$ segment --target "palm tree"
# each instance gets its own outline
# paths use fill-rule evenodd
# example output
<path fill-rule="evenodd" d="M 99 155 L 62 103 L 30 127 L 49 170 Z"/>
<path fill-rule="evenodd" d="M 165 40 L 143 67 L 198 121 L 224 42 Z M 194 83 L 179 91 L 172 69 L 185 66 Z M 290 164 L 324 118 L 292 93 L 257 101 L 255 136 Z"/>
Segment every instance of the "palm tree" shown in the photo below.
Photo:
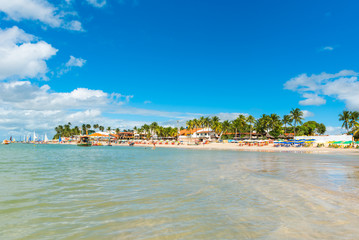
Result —
<path fill-rule="evenodd" d="M 186 123 L 187 129 L 189 130 L 190 136 L 191 141 L 192 139 L 192 135 L 191 130 L 192 130 L 194 126 L 194 122 L 193 121 L 195 120 L 188 120 Z"/>
<path fill-rule="evenodd" d="M 213 116 L 211 119 L 211 127 L 213 131 L 214 131 L 217 136 L 219 135 L 220 131 L 220 124 L 219 122 L 220 120 L 218 116 Z"/>
<path fill-rule="evenodd" d="M 73 130 L 74 134 L 75 135 L 79 135 L 80 134 L 80 130 L 78 126 L 75 126 Z"/>
<path fill-rule="evenodd" d="M 359 123 L 356 123 L 353 127 L 353 139 L 352 140 L 354 145 L 354 136 L 359 133 Z"/>
<path fill-rule="evenodd" d="M 209 130 L 211 123 L 211 119 L 209 117 L 205 117 L 204 120 L 204 124 Z"/>
<path fill-rule="evenodd" d="M 82 134 L 86 134 L 86 124 L 82 124 Z"/>
<path fill-rule="evenodd" d="M 158 123 L 156 122 L 154 122 L 150 124 L 150 128 L 152 136 L 156 134 L 157 133 Z"/>
<path fill-rule="evenodd" d="M 262 114 L 261 119 L 260 117 L 259 122 L 262 127 L 265 131 L 267 133 L 269 133 L 269 128 L 270 130 L 272 120 L 271 120 L 270 116 L 266 115 L 267 114 Z"/>
<path fill-rule="evenodd" d="M 237 136 L 237 131 L 240 127 L 241 129 L 242 124 L 241 126 L 241 122 L 240 118 L 236 118 L 236 119 L 232 121 L 231 127 L 232 127 L 234 131 L 235 129 L 235 137 L 234 137 L 236 140 Z"/>
<path fill-rule="evenodd" d="M 86 124 L 86 135 L 89 128 L 90 129 L 91 129 L 91 125 L 90 124 Z"/>
<path fill-rule="evenodd" d="M 294 136 L 296 136 L 296 127 L 298 123 L 301 124 L 302 124 L 302 120 L 304 119 L 303 116 L 303 112 L 298 108 L 294 108 L 296 109 L 292 109 L 290 112 L 291 119 L 294 121 Z"/>
<path fill-rule="evenodd" d="M 350 128 L 352 128 L 356 126 L 358 122 L 359 118 L 359 112 L 357 111 L 353 111 L 352 113 L 351 111 L 350 118 Z"/>
<path fill-rule="evenodd" d="M 347 131 L 348 134 L 349 132 L 351 117 L 351 112 L 349 111 L 345 111 L 345 110 L 341 113 L 343 114 L 339 114 L 339 121 L 343 121 L 342 127 L 344 127 Z"/>
<path fill-rule="evenodd" d="M 93 127 L 95 130 L 95 132 L 98 127 L 99 129 L 99 124 L 94 124 Z"/>
<path fill-rule="evenodd" d="M 99 130 L 102 132 L 103 132 L 105 128 L 103 127 L 105 126 L 99 126 Z"/>
<path fill-rule="evenodd" d="M 249 123 L 250 127 L 250 140 L 252 136 L 252 131 L 253 125 L 255 122 L 255 118 L 251 115 L 250 114 L 247 118 L 247 122 Z"/>
<path fill-rule="evenodd" d="M 218 121 L 212 121 L 212 130 L 217 134 L 215 135 L 220 136 L 222 129 L 222 124 Z"/>
<path fill-rule="evenodd" d="M 197 131 L 198 127 L 202 126 L 201 125 L 201 124 L 200 120 L 196 119 L 194 119 L 192 120 L 193 126 L 195 129 L 196 137 L 197 135 Z"/>
<path fill-rule="evenodd" d="M 222 125 L 221 127 L 222 131 L 220 135 L 219 140 L 221 140 L 221 138 L 223 134 L 223 133 L 227 133 L 228 129 L 229 129 L 231 124 L 230 123 L 227 119 L 226 121 L 222 121 L 224 122 L 220 125 Z"/>
<path fill-rule="evenodd" d="M 212 124 L 220 121 L 219 117 L 217 116 L 213 116 L 211 119 Z"/>
<path fill-rule="evenodd" d="M 284 115 L 282 121 L 282 122 L 284 125 L 285 134 L 286 134 L 287 126 L 288 123 L 290 125 L 292 122 L 291 116 L 289 115 Z"/>
<path fill-rule="evenodd" d="M 111 127 L 108 127 L 107 130 L 109 133 L 111 131 Z"/>
<path fill-rule="evenodd" d="M 247 128 L 247 119 L 245 115 L 241 114 L 238 116 L 239 126 L 240 132 L 244 132 Z"/>

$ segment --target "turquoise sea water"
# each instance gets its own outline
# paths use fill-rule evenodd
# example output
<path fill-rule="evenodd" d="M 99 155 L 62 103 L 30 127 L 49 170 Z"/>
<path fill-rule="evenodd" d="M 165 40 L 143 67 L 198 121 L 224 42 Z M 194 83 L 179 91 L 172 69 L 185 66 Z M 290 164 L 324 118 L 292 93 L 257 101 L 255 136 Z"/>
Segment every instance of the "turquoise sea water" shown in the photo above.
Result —
<path fill-rule="evenodd" d="M 18 144 L 0 145 L 0 239 L 359 239 L 359 156 L 336 156 L 307 154 L 242 152 L 228 151 L 209 151 L 159 148 L 103 147 L 82 148 L 74 146 Z"/>

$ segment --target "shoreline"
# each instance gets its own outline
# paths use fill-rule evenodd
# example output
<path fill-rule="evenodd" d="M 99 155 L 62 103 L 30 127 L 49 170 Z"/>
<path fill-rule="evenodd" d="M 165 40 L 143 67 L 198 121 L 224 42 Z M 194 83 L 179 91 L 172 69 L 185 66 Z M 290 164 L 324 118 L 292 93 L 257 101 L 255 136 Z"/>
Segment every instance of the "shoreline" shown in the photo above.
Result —
<path fill-rule="evenodd" d="M 284 152 L 316 154 L 325 154 L 346 155 L 359 155 L 359 149 L 351 149 L 331 148 L 323 147 L 319 148 L 315 147 L 284 147 L 264 146 L 260 147 L 256 146 L 238 146 L 237 144 L 227 143 L 209 143 L 211 144 L 199 145 L 162 145 L 156 144 L 156 148 L 174 148 L 183 149 L 206 150 L 220 150 L 239 151 L 262 152 Z M 153 148 L 153 144 L 136 144 L 132 147 L 146 147 Z M 128 146 L 128 144 L 112 144 L 112 146 Z"/>
<path fill-rule="evenodd" d="M 209 143 L 211 144 L 189 145 L 184 144 L 180 145 L 174 145 L 156 144 L 156 148 L 174 148 L 181 149 L 204 150 L 217 150 L 234 151 L 257 152 L 272 152 L 295 153 L 319 154 L 346 155 L 359 155 L 359 149 L 345 149 L 341 148 L 315 147 L 274 147 L 273 145 L 261 146 L 262 147 L 254 146 L 238 146 L 238 144 L 230 143 Z M 136 144 L 132 147 L 144 147 L 153 148 L 153 144 Z M 75 145 L 78 143 L 47 143 L 50 145 Z M 128 144 L 124 144 L 112 143 L 111 145 L 115 147 L 128 147 Z M 94 147 L 105 147 L 106 145 L 101 146 L 91 146 Z"/>

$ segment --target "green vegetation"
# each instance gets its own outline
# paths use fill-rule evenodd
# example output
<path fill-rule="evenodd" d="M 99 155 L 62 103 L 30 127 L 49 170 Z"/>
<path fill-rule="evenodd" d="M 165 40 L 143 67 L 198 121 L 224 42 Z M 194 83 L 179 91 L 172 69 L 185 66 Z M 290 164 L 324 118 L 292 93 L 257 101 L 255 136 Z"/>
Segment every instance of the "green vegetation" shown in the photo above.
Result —
<path fill-rule="evenodd" d="M 340 115 L 339 113 L 339 121 L 341 121 L 343 122 L 342 127 L 346 129 L 348 134 L 352 134 L 353 136 L 353 138 L 358 139 L 359 137 L 359 112 L 357 111 L 348 111 L 344 110 Z"/>
<path fill-rule="evenodd" d="M 231 121 L 227 120 L 221 122 L 218 116 L 208 117 L 201 117 L 197 119 L 188 120 L 186 123 L 186 129 L 196 131 L 200 128 L 211 128 L 219 137 L 219 139 L 236 139 L 245 136 L 252 138 L 254 133 L 267 137 L 282 138 L 289 134 L 294 135 L 305 135 L 309 136 L 318 134 L 321 135 L 326 132 L 326 126 L 322 123 L 311 121 L 304 122 L 303 111 L 297 108 L 291 110 L 289 114 L 282 117 L 274 113 L 269 115 L 263 114 L 257 119 L 250 115 L 240 115 L 235 119 Z M 132 129 L 123 129 L 124 132 L 133 132 L 150 139 L 154 134 L 161 138 L 177 137 L 179 129 L 175 127 L 167 127 L 161 126 L 156 122 L 149 124 L 145 124 L 140 127 L 135 127 Z M 54 139 L 58 139 L 60 135 L 66 137 L 94 132 L 98 130 L 103 132 L 106 128 L 97 124 L 84 124 L 80 127 L 74 126 L 70 123 L 64 125 L 60 125 L 55 128 L 56 132 Z M 343 123 L 341 127 L 345 128 L 348 134 L 353 134 L 354 138 L 359 138 L 359 112 L 355 111 L 343 111 L 339 116 L 339 120 Z M 106 130 L 109 131 L 115 129 L 107 126 Z M 119 133 L 121 129 L 117 128 L 113 131 Z M 181 126 L 180 130 L 185 129 Z"/>
<path fill-rule="evenodd" d="M 202 117 L 198 119 L 187 120 L 186 125 L 187 129 L 191 129 L 197 130 L 198 127 L 210 127 L 219 137 L 219 139 L 235 139 L 248 134 L 251 139 L 254 131 L 262 136 L 278 138 L 285 136 L 288 133 L 293 133 L 293 135 L 310 135 L 319 134 L 321 135 L 325 133 L 326 129 L 325 125 L 314 121 L 310 121 L 303 123 L 303 112 L 297 108 L 291 110 L 290 114 L 286 115 L 282 118 L 278 115 L 273 113 L 269 115 L 263 114 L 260 118 L 256 119 L 252 116 L 239 115 L 237 118 L 232 121 L 226 120 L 220 123 L 220 119 L 216 116 L 209 118 Z"/>

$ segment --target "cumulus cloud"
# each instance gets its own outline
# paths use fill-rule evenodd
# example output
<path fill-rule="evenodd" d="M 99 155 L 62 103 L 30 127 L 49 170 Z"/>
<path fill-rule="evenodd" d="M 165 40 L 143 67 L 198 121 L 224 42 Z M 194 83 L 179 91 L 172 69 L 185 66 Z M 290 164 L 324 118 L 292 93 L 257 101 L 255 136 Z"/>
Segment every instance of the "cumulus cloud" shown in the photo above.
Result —
<path fill-rule="evenodd" d="M 0 10 L 6 14 L 7 18 L 16 21 L 27 20 L 31 20 L 38 21 L 46 25 L 53 27 L 60 27 L 65 28 L 71 30 L 80 31 L 84 31 L 79 21 L 72 20 L 67 20 L 68 16 L 73 16 L 76 14 L 69 14 L 57 8 L 46 0 L 0 0 Z"/>
<path fill-rule="evenodd" d="M 323 73 L 316 75 L 314 74 L 309 76 L 306 74 L 302 74 L 296 77 L 291 79 L 284 84 L 284 88 L 290 90 L 297 92 L 305 99 L 298 102 L 303 105 L 316 105 L 318 106 L 326 103 L 325 96 L 330 97 L 343 101 L 348 109 L 353 110 L 359 110 L 359 99 L 357 96 L 359 89 L 358 73 L 354 71 L 350 70 L 343 70 L 334 74 Z"/>
<path fill-rule="evenodd" d="M 128 102 L 131 96 L 126 96 L 116 93 L 109 94 L 101 90 L 93 90 L 85 88 L 77 88 L 70 92 L 52 92 L 49 85 L 38 86 L 28 81 L 13 81 L 11 82 L 4 82 L 0 83 L 0 103 L 5 106 L 15 107 L 16 109 L 37 110 L 64 110 L 68 109 L 75 110 L 101 108 L 107 107 L 110 105 L 113 107 L 122 105 L 124 103 Z"/>
<path fill-rule="evenodd" d="M 55 125 L 71 122 L 75 124 L 90 123 L 112 124 L 113 127 L 127 127 L 139 122 L 127 122 L 122 120 L 110 119 L 103 116 L 106 113 L 110 113 L 128 102 L 132 96 L 127 96 L 117 93 L 107 93 L 101 90 L 93 90 L 85 88 L 77 88 L 70 92 L 55 92 L 47 85 L 39 86 L 28 81 L 12 81 L 8 82 L 0 82 L 0 135 L 6 135 L 10 133 L 32 132 L 33 130 L 53 132 Z"/>
<path fill-rule="evenodd" d="M 346 133 L 346 130 L 339 126 L 327 126 L 326 129 L 326 133 L 324 134 L 331 135 L 340 135 Z"/>
<path fill-rule="evenodd" d="M 106 0 L 87 0 L 88 4 L 92 5 L 92 6 L 100 8 L 105 6 L 106 4 Z"/>
<path fill-rule="evenodd" d="M 327 51 L 333 51 L 334 49 L 334 47 L 330 46 L 326 46 L 324 47 L 320 50 Z"/>
<path fill-rule="evenodd" d="M 73 56 L 70 56 L 70 58 L 68 62 L 66 64 L 67 67 L 82 67 L 86 62 L 87 61 L 81 58 L 77 58 Z"/>
<path fill-rule="evenodd" d="M 48 70 L 46 61 L 54 55 L 55 55 L 58 50 L 54 48 L 49 44 L 43 41 L 38 41 L 35 36 L 26 33 L 22 30 L 15 26 L 7 29 L 0 29 L 0 81 L 9 78 L 41 78 L 46 79 L 45 75 Z"/>
<path fill-rule="evenodd" d="M 81 58 L 77 58 L 73 56 L 70 56 L 70 58 L 66 63 L 62 65 L 62 67 L 58 72 L 58 76 L 60 76 L 68 72 L 74 67 L 79 67 L 79 68 L 83 67 L 86 62 L 86 60 Z"/>
<path fill-rule="evenodd" d="M 326 100 L 322 97 L 318 96 L 317 94 L 305 93 L 304 92 L 303 97 L 307 99 L 299 101 L 299 104 L 304 106 L 311 105 L 319 106 L 325 104 L 326 102 Z"/>
<path fill-rule="evenodd" d="M 307 110 L 302 110 L 303 114 L 303 118 L 313 117 L 314 115 L 315 114 Z"/>

